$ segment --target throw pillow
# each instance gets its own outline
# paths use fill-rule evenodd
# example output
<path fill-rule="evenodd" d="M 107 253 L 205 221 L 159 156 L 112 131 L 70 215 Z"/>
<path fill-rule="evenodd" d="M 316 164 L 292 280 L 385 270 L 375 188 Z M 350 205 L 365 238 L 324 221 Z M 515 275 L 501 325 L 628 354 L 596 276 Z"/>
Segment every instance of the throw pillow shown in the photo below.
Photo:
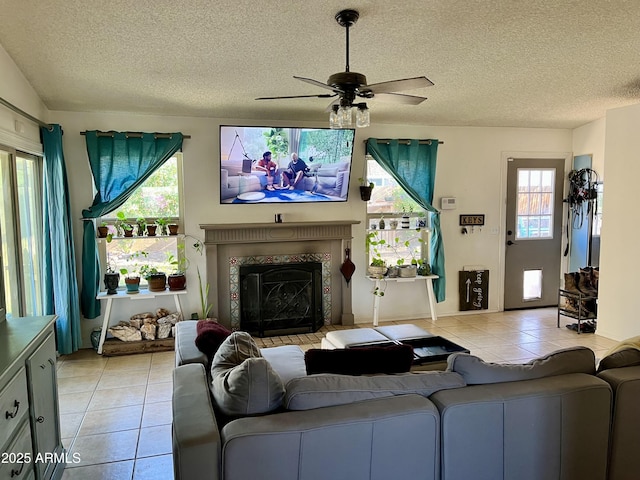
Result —
<path fill-rule="evenodd" d="M 281 406 L 284 393 L 284 386 L 279 376 L 275 373 L 267 360 L 262 357 L 259 349 L 250 335 L 245 332 L 233 332 L 220 346 L 213 359 L 211 369 L 212 385 L 211 389 L 214 400 L 220 411 L 227 415 L 249 415 L 265 413 L 273 410 Z"/>
<path fill-rule="evenodd" d="M 324 374 L 297 378 L 288 382 L 284 403 L 285 408 L 292 410 L 305 410 L 330 406 L 347 404 L 377 398 L 409 394 L 416 394 L 427 397 L 439 390 L 464 387 L 465 383 L 461 375 L 451 372 L 432 371 L 426 372 L 391 375 L 365 376 L 355 376 Z"/>
<path fill-rule="evenodd" d="M 609 369 L 627 367 L 640 365 L 640 351 L 636 348 L 629 348 L 613 353 L 607 356 L 600 361 L 597 371 L 601 372 Z"/>
<path fill-rule="evenodd" d="M 196 333 L 195 344 L 197 348 L 211 359 L 222 343 L 232 332 L 224 326 L 215 321 L 207 320 L 199 320 L 196 325 Z"/>
<path fill-rule="evenodd" d="M 341 349 L 310 349 L 305 352 L 305 362 L 308 375 L 323 373 L 330 373 L 348 375 L 356 375 L 386 373 L 400 373 L 409 371 L 413 362 L 413 348 L 409 345 L 401 345 L 364 347 Z"/>
<path fill-rule="evenodd" d="M 485 362 L 478 357 L 468 354 L 457 353 L 449 356 L 447 370 L 460 373 L 468 385 L 499 383 L 534 379 L 572 373 L 580 373 L 595 374 L 595 356 L 593 351 L 585 347 L 574 347 L 557 351 L 545 356 L 531 361 L 525 364 L 498 364 Z"/>

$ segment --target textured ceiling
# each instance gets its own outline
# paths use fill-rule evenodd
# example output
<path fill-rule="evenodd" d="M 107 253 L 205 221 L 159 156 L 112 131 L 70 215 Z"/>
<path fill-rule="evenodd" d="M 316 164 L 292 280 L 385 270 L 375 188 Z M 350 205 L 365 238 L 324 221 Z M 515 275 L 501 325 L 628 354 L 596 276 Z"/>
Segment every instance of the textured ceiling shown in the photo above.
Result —
<path fill-rule="evenodd" d="M 254 97 L 325 93 L 323 89 L 292 79 L 292 74 L 326 81 L 330 74 L 345 70 L 345 30 L 334 21 L 334 14 L 345 7 L 360 10 L 360 19 L 351 30 L 350 68 L 366 75 L 369 83 L 426 75 L 436 86 L 405 93 L 429 97 L 419 106 L 398 106 L 370 100 L 372 123 L 573 128 L 604 116 L 607 109 L 640 102 L 640 0 L 410 0 L 398 2 L 370 0 L 317 0 L 313 1 L 249 0 L 220 1 L 190 0 L 67 0 L 56 2 L 37 0 L 0 0 L 0 42 L 50 110 L 119 111 L 155 114 L 278 120 L 328 120 L 324 111 L 330 99 L 307 99 L 256 101 Z"/>

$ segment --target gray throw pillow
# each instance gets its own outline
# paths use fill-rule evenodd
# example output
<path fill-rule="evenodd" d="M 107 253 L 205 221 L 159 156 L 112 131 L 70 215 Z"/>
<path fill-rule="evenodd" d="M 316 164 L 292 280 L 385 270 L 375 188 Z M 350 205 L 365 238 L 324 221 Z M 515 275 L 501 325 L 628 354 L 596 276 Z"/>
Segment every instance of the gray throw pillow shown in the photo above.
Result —
<path fill-rule="evenodd" d="M 527 380 L 572 373 L 580 373 L 595 374 L 595 356 L 593 351 L 585 347 L 574 347 L 557 351 L 545 356 L 531 361 L 525 364 L 504 364 L 488 363 L 473 355 L 460 353 L 453 354 L 448 357 L 447 370 L 461 374 L 468 385 L 486 384 Z"/>
<path fill-rule="evenodd" d="M 220 411 L 227 415 L 249 415 L 265 413 L 273 410 L 281 406 L 284 393 L 284 387 L 280 378 L 274 371 L 267 360 L 260 353 L 259 349 L 250 335 L 245 332 L 234 332 L 221 344 L 213 359 L 211 368 L 212 386 L 211 390 L 216 404 Z"/>
<path fill-rule="evenodd" d="M 629 348 L 610 354 L 601 360 L 598 367 L 598 373 L 609 369 L 635 366 L 640 365 L 640 350 L 633 348 Z"/>
<path fill-rule="evenodd" d="M 347 404 L 377 398 L 408 394 L 417 394 L 427 397 L 438 390 L 463 387 L 465 383 L 460 375 L 450 372 L 433 371 L 433 372 L 410 373 L 389 375 L 357 376 L 330 374 L 320 374 L 293 379 L 287 383 L 284 407 L 290 410 L 305 410 L 330 406 Z"/>

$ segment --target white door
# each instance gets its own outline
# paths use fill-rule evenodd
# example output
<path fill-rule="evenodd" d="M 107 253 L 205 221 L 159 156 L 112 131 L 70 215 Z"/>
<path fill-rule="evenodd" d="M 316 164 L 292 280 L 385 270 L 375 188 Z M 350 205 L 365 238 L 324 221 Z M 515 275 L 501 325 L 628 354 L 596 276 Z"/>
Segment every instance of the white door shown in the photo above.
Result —
<path fill-rule="evenodd" d="M 507 188 L 504 309 L 532 308 L 557 305 L 560 273 L 561 269 L 562 213 L 562 200 L 564 165 L 565 159 L 509 159 L 507 173 Z"/>

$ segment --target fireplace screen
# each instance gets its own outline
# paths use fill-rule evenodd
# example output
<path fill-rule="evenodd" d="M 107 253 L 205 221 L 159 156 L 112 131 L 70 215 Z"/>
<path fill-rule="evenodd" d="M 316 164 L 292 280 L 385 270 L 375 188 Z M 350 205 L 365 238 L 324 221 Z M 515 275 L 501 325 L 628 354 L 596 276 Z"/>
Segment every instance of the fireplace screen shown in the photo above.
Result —
<path fill-rule="evenodd" d="M 299 264 L 244 265 L 240 267 L 240 308 L 241 312 L 240 329 L 261 337 L 291 333 L 316 332 L 322 325 L 322 264 L 318 262 L 307 262 Z"/>

